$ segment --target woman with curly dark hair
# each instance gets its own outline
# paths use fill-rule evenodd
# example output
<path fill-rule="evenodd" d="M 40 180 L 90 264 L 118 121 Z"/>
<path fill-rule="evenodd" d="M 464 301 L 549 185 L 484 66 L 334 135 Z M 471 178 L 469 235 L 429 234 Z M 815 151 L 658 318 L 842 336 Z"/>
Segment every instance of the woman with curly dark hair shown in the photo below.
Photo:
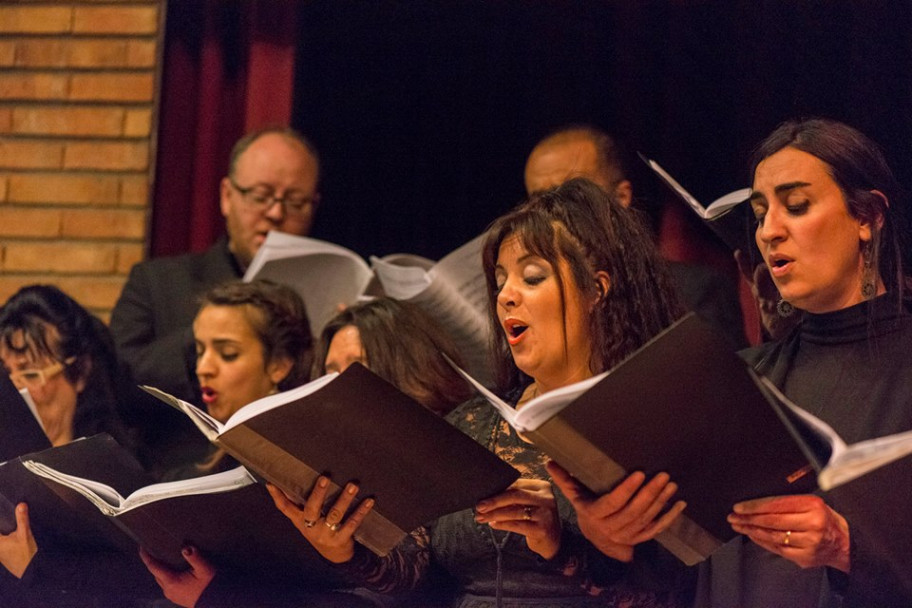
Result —
<path fill-rule="evenodd" d="M 640 565 L 655 566 L 657 545 L 633 558 L 633 545 L 651 540 L 682 510 L 683 504 L 673 505 L 666 515 L 653 516 L 677 489 L 665 474 L 648 481 L 632 475 L 613 496 L 633 519 L 644 520 L 628 538 L 609 547 L 592 545 L 579 530 L 572 505 L 553 491 L 545 467 L 546 456 L 515 432 L 487 403 L 475 398 L 448 414 L 448 420 L 521 471 L 522 477 L 504 493 L 482 500 L 475 508 L 442 517 L 429 527 L 423 540 L 410 539 L 390 555 L 380 559 L 356 543 L 352 536 L 373 502 L 365 499 L 345 517 L 356 493 L 356 484 L 332 506 L 324 526 L 312 526 L 322 516 L 325 491 L 318 486 L 303 506 L 293 505 L 273 491 L 273 499 L 317 550 L 367 586 L 384 592 L 414 587 L 432 572 L 442 571 L 455 582 L 455 598 L 446 598 L 447 605 L 468 608 L 493 605 L 514 608 L 533 606 L 677 606 L 688 602 L 687 580 L 679 583 L 677 566 L 656 586 L 640 585 Z M 642 222 L 589 181 L 575 179 L 553 190 L 534 194 L 527 202 L 493 223 L 482 250 L 497 351 L 502 361 L 501 388 L 519 407 L 536 395 L 585 379 L 614 365 L 673 322 L 681 313 L 662 263 Z"/>

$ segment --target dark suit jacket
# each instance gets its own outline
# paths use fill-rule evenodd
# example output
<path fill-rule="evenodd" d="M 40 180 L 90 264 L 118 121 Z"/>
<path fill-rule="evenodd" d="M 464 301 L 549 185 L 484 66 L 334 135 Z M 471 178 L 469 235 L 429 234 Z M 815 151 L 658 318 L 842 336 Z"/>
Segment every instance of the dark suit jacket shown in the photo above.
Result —
<path fill-rule="evenodd" d="M 195 376 L 195 356 L 192 334 L 192 323 L 198 308 L 198 298 L 216 284 L 241 277 L 241 272 L 227 248 L 227 239 L 223 238 L 208 250 L 202 253 L 150 260 L 134 266 L 111 315 L 110 327 L 119 351 L 137 382 L 154 386 L 185 400 L 196 403 L 199 399 L 198 388 Z"/>
<path fill-rule="evenodd" d="M 151 385 L 192 403 L 199 403 L 199 389 L 195 374 L 195 351 L 192 334 L 192 323 L 198 308 L 198 298 L 216 284 L 242 277 L 241 271 L 228 249 L 227 238 L 222 238 L 206 252 L 145 261 L 135 265 L 112 312 L 110 326 L 119 353 L 136 383 Z M 205 450 L 207 444 L 185 416 L 159 403 L 147 402 L 139 406 L 146 409 L 140 417 L 148 420 L 144 440 L 152 450 L 167 452 L 160 455 L 163 467 L 170 468 L 184 461 L 195 461 Z"/>

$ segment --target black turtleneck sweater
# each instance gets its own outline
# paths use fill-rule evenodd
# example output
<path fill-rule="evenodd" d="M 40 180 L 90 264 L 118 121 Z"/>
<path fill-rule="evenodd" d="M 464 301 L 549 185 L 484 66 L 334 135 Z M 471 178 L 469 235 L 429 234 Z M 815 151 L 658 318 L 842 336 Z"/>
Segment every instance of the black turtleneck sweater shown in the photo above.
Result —
<path fill-rule="evenodd" d="M 851 540 L 851 572 L 848 576 L 822 568 L 804 570 L 740 537 L 727 545 L 702 566 L 697 605 L 718 607 L 735 606 L 912 606 L 912 456 L 822 495 L 825 501 L 849 521 Z M 770 378 L 795 403 L 829 424 L 848 444 L 912 429 L 912 338 L 912 314 L 908 305 L 900 306 L 895 296 L 889 294 L 855 306 L 828 314 L 805 314 L 804 319 L 786 339 L 744 351 L 743 356 L 758 372 Z"/>

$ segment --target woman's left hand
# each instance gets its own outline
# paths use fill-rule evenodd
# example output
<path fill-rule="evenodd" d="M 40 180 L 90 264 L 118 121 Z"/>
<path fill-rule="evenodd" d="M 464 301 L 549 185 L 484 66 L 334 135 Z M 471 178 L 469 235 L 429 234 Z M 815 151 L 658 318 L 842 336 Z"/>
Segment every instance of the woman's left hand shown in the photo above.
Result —
<path fill-rule="evenodd" d="M 734 530 L 749 537 L 752 541 L 770 552 L 778 554 L 804 568 L 827 566 L 846 572 L 850 570 L 850 537 L 848 524 L 842 516 L 827 505 L 820 497 L 812 495 L 798 495 L 763 498 L 735 504 L 728 520 Z"/>
<path fill-rule="evenodd" d="M 677 491 L 677 486 L 666 473 L 658 473 L 649 481 L 643 472 L 635 471 L 622 480 L 610 491 L 600 496 L 594 495 L 557 463 L 550 461 L 546 465 L 554 483 L 568 499 L 576 511 L 580 531 L 598 549 L 607 556 L 620 561 L 629 562 L 633 560 L 635 546 L 653 539 L 672 524 L 686 506 L 685 501 L 676 501 L 666 512 L 662 511 Z"/>
<path fill-rule="evenodd" d="M 17 578 L 22 578 L 28 566 L 38 550 L 37 544 L 31 530 L 29 521 L 28 508 L 25 503 L 19 503 L 15 510 L 15 515 L 17 526 L 15 530 L 9 534 L 0 536 L 0 563 L 12 574 Z"/>
<path fill-rule="evenodd" d="M 475 520 L 479 523 L 487 523 L 494 529 L 513 532 L 525 536 L 528 547 L 543 558 L 550 559 L 555 556 L 560 548 L 561 536 L 561 522 L 551 485 L 548 481 L 533 479 L 519 479 L 504 492 L 479 502 L 476 506 Z"/>

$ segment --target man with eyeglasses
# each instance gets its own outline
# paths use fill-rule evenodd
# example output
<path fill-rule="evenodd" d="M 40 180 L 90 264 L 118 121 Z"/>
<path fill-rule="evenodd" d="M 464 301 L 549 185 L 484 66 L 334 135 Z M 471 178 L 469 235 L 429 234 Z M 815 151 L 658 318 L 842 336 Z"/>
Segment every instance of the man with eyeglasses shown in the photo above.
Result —
<path fill-rule="evenodd" d="M 229 249 L 242 269 L 246 269 L 271 229 L 302 236 L 309 234 L 319 196 L 317 192 L 319 163 L 316 151 L 306 139 L 291 130 L 266 130 L 252 133 L 240 140 L 233 149 L 230 160 L 228 176 L 222 179 L 220 193 L 221 212 L 226 219 Z"/>
<path fill-rule="evenodd" d="M 129 367 L 136 382 L 155 386 L 187 401 L 199 403 L 199 391 L 194 371 L 195 357 L 191 326 L 196 312 L 198 296 L 216 284 L 241 277 L 271 229 L 302 236 L 309 234 L 318 202 L 319 158 L 314 146 L 303 136 L 290 128 L 275 127 L 251 132 L 236 143 L 231 153 L 227 175 L 220 183 L 220 209 L 226 220 L 226 235 L 205 252 L 145 261 L 134 266 L 112 313 L 110 325 L 120 354 Z M 164 425 L 171 440 L 170 429 L 187 422 L 175 417 Z M 197 440 L 200 434 L 191 428 L 190 436 Z"/>

